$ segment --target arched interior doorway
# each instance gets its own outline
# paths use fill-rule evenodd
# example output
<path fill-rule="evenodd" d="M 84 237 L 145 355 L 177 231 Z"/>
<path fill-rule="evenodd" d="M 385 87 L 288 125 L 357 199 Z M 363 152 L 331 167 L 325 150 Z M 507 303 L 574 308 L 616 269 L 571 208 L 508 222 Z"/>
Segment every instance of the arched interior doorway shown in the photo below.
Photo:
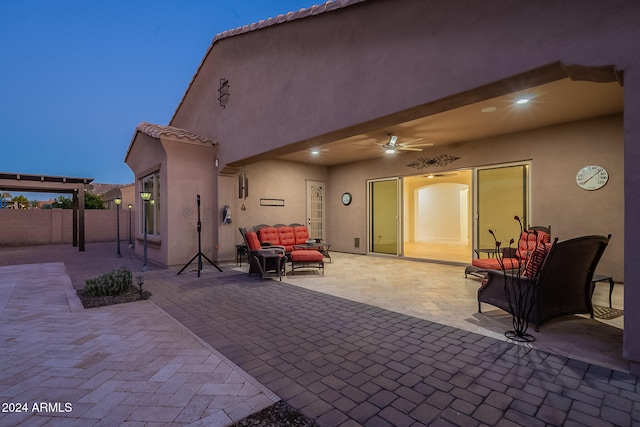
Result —
<path fill-rule="evenodd" d="M 471 170 L 459 170 L 434 174 L 405 177 L 403 181 L 404 212 L 403 217 L 403 253 L 404 257 L 463 263 L 470 263 L 472 251 L 471 216 L 472 204 L 471 187 L 472 175 Z"/>

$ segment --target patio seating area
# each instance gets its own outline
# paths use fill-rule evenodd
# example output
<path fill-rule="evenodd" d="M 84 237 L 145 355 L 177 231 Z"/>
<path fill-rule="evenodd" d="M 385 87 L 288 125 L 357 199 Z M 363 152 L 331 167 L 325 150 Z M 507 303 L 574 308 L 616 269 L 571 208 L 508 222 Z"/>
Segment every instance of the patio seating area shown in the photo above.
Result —
<path fill-rule="evenodd" d="M 553 245 L 540 245 L 536 247 L 534 255 L 528 259 L 527 269 L 518 274 L 510 274 L 504 271 L 488 270 L 486 279 L 478 291 L 478 311 L 481 311 L 481 303 L 491 304 L 513 314 L 520 308 L 520 313 L 529 312 L 529 317 L 537 332 L 541 325 L 549 320 L 573 314 L 589 314 L 593 319 L 592 293 L 594 286 L 592 282 L 594 272 L 601 257 L 607 246 L 611 236 L 583 236 L 558 242 L 555 238 Z M 532 306 L 526 298 L 533 298 Z M 524 307 L 531 307 L 530 311 Z M 505 287 L 509 290 L 508 296 Z"/>
<path fill-rule="evenodd" d="M 138 317 L 142 308 L 157 306 L 190 331 L 191 336 L 206 346 L 205 353 L 217 352 L 265 386 L 265 397 L 270 391 L 324 426 L 340 425 L 350 420 L 365 424 L 367 420 L 400 425 L 412 420 L 497 424 L 502 420 L 525 425 L 538 419 L 557 426 L 568 420 L 605 420 L 617 425 L 632 425 L 632 411 L 612 407 L 602 395 L 588 410 L 581 397 L 573 392 L 577 386 L 591 397 L 601 393 L 593 383 L 602 383 L 620 404 L 633 404 L 623 395 L 638 388 L 637 376 L 624 373 L 631 367 L 621 358 L 622 317 L 592 320 L 582 315 L 546 324 L 533 344 L 518 345 L 505 341 L 503 333 L 510 325 L 510 317 L 498 309 L 477 314 L 477 291 L 481 281 L 463 278 L 462 267 L 379 257 L 333 253 L 334 262 L 326 265 L 326 275 L 298 274 L 275 281 L 257 281 L 246 274 L 248 266 L 223 265 L 223 273 L 206 265 L 199 278 L 193 269 L 178 277 L 174 271 L 151 267 L 145 274 L 145 288 L 154 294 L 149 302 L 133 303 L 117 308 L 83 310 L 85 314 L 71 313 L 76 322 L 85 321 L 77 316 L 106 316 L 111 312 L 125 313 L 130 305 Z M 81 287 L 85 279 L 125 264 L 139 273 L 140 261 L 126 250 L 124 258 L 117 258 L 111 245 L 90 245 L 84 253 L 65 246 L 0 248 L 0 265 L 33 264 L 62 262 L 73 286 Z M 211 416 L 213 408 L 225 401 L 237 408 L 229 396 L 211 396 L 213 389 L 205 384 L 184 407 Z M 97 408 L 98 401 L 84 399 L 79 421 L 112 402 L 125 383 L 105 377 L 103 386 L 92 384 L 108 400 Z M 152 421 L 164 415 L 185 418 L 187 413 L 170 406 L 176 402 L 169 397 L 166 403 L 155 402 L 143 412 L 131 409 L 138 419 Z M 155 387 L 170 388 L 174 385 L 173 365 L 156 372 L 160 368 L 147 359 L 144 365 Z M 608 287 L 595 288 L 594 301 L 599 308 L 608 308 Z M 612 295 L 613 307 L 621 315 L 623 286 L 616 286 Z M 77 366 L 105 366 L 99 359 L 75 360 Z M 25 388 L 30 380 L 3 372 L 3 380 L 22 381 Z M 92 335 L 109 334 L 110 322 Z M 72 390 L 78 382 L 70 378 L 63 383 Z M 136 387 L 146 387 L 144 378 L 137 378 Z M 526 414 L 525 401 L 532 413 Z M 91 350 L 79 358 L 91 356 Z M 541 395 L 530 394 L 535 388 Z"/>

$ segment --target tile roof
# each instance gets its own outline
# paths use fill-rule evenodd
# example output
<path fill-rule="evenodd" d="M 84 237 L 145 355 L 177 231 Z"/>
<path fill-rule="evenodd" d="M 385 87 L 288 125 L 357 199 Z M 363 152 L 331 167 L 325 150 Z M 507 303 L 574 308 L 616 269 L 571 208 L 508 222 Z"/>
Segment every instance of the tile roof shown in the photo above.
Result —
<path fill-rule="evenodd" d="M 186 138 L 192 141 L 197 141 L 205 143 L 210 143 L 217 146 L 216 142 L 207 138 L 196 135 L 186 130 L 171 126 L 165 126 L 146 122 L 142 122 L 136 126 L 136 133 L 138 131 L 155 138 L 159 138 L 162 136 L 172 136 L 180 138 Z"/>
<path fill-rule="evenodd" d="M 92 183 L 93 187 L 92 193 L 93 193 L 97 195 L 102 195 L 110 191 L 124 186 L 125 185 L 117 184 L 96 183 Z"/>
<path fill-rule="evenodd" d="M 367 0 L 332 0 L 319 5 L 314 5 L 308 8 L 303 8 L 297 11 L 287 13 L 263 20 L 258 21 L 258 22 L 222 32 L 216 35 L 213 40 L 212 44 L 221 39 L 256 30 L 270 26 L 311 16 L 320 14 L 325 12 L 342 8 L 358 3 L 363 2 Z"/>

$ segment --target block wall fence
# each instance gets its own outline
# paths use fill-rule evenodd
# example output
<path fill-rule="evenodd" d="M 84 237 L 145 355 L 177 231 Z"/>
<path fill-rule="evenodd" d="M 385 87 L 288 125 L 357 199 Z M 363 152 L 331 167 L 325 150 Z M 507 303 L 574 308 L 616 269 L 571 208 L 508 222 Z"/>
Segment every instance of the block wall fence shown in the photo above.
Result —
<path fill-rule="evenodd" d="M 26 210 L 0 209 L 0 246 L 9 246 L 37 245 L 56 244 L 71 244 L 73 240 L 73 211 L 69 209 L 32 209 Z M 85 209 L 85 243 L 91 243 L 115 241 L 117 234 L 117 219 L 115 210 L 91 210 Z M 120 241 L 129 242 L 129 210 L 120 210 Z M 135 235 L 135 213 L 132 211 L 132 235 Z"/>

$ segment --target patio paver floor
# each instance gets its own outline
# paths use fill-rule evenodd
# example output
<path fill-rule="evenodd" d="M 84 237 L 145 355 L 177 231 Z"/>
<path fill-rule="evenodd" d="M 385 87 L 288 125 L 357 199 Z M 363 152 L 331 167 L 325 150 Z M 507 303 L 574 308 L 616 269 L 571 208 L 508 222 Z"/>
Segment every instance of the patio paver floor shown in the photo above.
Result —
<path fill-rule="evenodd" d="M 86 420 L 116 426 L 120 421 L 224 426 L 228 420 L 209 418 L 206 423 L 196 419 L 203 414 L 235 416 L 233 399 L 223 398 L 215 393 L 241 393 L 237 386 L 210 386 L 216 372 L 203 374 L 205 352 L 252 376 L 244 383 L 263 391 L 265 405 L 272 392 L 323 426 L 352 425 L 632 425 L 640 423 L 640 399 L 637 376 L 382 308 L 277 281 L 255 279 L 224 265 L 225 272 L 205 271 L 200 279 L 191 271 L 178 277 L 173 270 L 152 269 L 145 274 L 145 288 L 154 294 L 150 301 L 76 312 L 70 304 L 68 282 L 58 290 L 42 277 L 49 291 L 41 293 L 46 302 L 31 302 L 35 289 L 21 297 L 14 274 L 4 274 L 0 287 L 2 358 L 0 381 L 3 403 L 21 399 L 73 402 L 75 415 L 51 414 L 51 424 L 63 417 L 66 425 L 87 425 Z M 89 245 L 86 253 L 60 250 L 53 254 L 42 248 L 23 248 L 14 252 L 0 247 L 0 259 L 5 263 L 18 258 L 42 263 L 61 262 L 77 288 L 84 279 L 127 263 L 138 269 L 137 259 L 114 260 L 107 246 Z M 0 414 L 0 425 L 15 425 L 15 415 Z M 206 381 L 197 390 L 187 378 Z M 174 354 L 184 348 L 192 349 L 196 354 Z M 210 411 L 224 406 L 225 412 L 201 412 L 204 406 Z M 34 330 L 34 335 L 19 335 L 18 330 Z M 137 405 L 142 403 L 160 408 L 156 411 Z M 120 350 L 130 344 L 137 353 Z M 28 279 L 37 283 L 39 273 Z M 15 358 L 19 346 L 22 360 Z"/>

